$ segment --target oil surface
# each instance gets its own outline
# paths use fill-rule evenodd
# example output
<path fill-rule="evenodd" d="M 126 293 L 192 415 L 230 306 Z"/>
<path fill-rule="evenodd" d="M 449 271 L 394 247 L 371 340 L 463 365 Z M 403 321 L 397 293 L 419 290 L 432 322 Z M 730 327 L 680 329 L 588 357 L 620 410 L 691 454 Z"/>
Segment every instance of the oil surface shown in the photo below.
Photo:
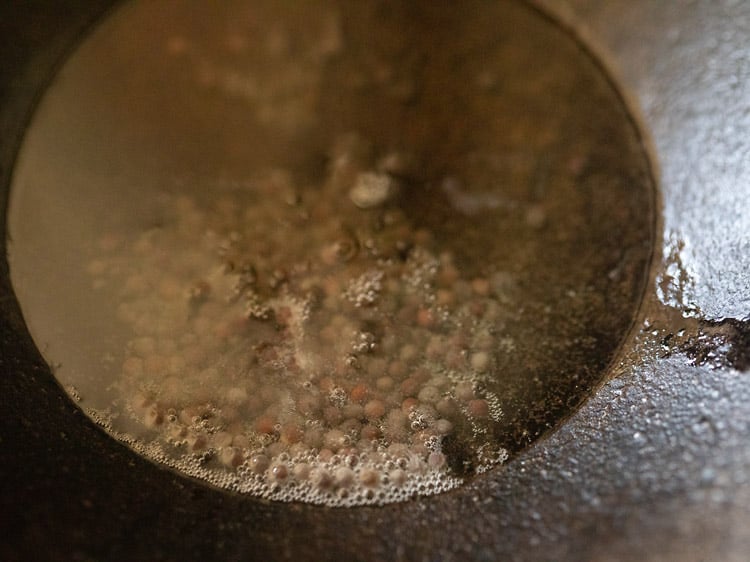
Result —
<path fill-rule="evenodd" d="M 115 13 L 71 56 L 39 106 L 16 168 L 10 222 L 12 276 L 29 328 L 57 377 L 97 422 L 147 456 L 222 487 L 275 499 L 342 505 L 390 502 L 451 489 L 529 444 L 576 408 L 601 379 L 638 307 L 651 251 L 652 184 L 641 140 L 617 93 L 599 67 L 572 38 L 529 8 L 517 2 L 416 3 L 400 6 L 374 0 L 360 3 L 242 2 L 200 6 L 184 2 L 132 2 Z"/>

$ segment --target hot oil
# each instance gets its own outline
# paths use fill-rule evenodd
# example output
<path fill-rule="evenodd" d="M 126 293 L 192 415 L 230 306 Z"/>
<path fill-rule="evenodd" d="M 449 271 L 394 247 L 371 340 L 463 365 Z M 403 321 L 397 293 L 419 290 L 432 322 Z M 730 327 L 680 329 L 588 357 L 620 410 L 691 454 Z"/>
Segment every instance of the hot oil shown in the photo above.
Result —
<path fill-rule="evenodd" d="M 133 3 L 117 11 L 73 55 L 45 97 L 26 138 L 15 175 L 11 219 L 13 281 L 32 334 L 60 380 L 99 424 L 146 456 L 224 488 L 278 500 L 341 505 L 381 504 L 448 490 L 501 463 L 568 416 L 601 380 L 638 307 L 651 251 L 652 184 L 638 133 L 608 78 L 575 40 L 524 4 L 473 2 L 457 7 L 428 2 L 398 6 L 374 0 L 356 4 L 243 2 L 199 7 L 182 2 Z"/>

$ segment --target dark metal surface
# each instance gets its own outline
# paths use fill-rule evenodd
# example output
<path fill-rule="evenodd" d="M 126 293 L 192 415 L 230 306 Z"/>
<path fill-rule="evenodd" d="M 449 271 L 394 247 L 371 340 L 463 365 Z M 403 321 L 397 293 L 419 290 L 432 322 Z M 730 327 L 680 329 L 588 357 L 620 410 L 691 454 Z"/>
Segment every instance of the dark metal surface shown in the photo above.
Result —
<path fill-rule="evenodd" d="M 602 54 L 638 106 L 658 159 L 663 213 L 663 247 L 644 310 L 644 329 L 631 337 L 608 383 L 562 428 L 489 477 L 479 479 L 458 492 L 382 509 L 336 510 L 264 503 L 219 493 L 141 460 L 88 422 L 54 382 L 27 336 L 9 286 L 5 261 L 0 272 L 0 557 L 9 560 L 52 560 L 333 559 L 498 560 L 745 560 L 750 549 L 750 394 L 746 360 L 750 309 L 749 248 L 750 150 L 750 54 L 747 47 L 750 4 L 730 1 L 549 1 L 544 3 L 587 37 Z M 35 98 L 62 51 L 104 9 L 106 2 L 70 2 L 63 14 L 54 2 L 6 3 L 0 10 L 0 168 L 4 199 L 18 139 Z"/>

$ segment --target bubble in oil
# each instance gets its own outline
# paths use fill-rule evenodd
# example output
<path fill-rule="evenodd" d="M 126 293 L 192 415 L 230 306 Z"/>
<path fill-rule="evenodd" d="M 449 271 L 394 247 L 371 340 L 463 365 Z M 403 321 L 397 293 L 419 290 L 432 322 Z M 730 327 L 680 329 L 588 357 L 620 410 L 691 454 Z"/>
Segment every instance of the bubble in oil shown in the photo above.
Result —
<path fill-rule="evenodd" d="M 388 503 L 444 492 L 498 466 L 568 414 L 599 381 L 636 311 L 650 255 L 650 176 L 637 131 L 609 81 L 575 40 L 520 2 L 470 3 L 465 8 L 424 3 L 420 10 L 368 0 L 364 10 L 339 2 L 294 7 L 262 1 L 187 9 L 180 3 L 132 3 L 119 9 L 73 55 L 43 100 L 27 135 L 15 174 L 11 216 L 13 282 L 32 333 L 49 362 L 62 363 L 56 374 L 94 421 L 144 456 L 221 488 L 274 500 L 345 506 Z M 59 143 L 59 130 L 67 130 L 70 143 Z M 157 31 L 148 21 L 166 22 Z"/>

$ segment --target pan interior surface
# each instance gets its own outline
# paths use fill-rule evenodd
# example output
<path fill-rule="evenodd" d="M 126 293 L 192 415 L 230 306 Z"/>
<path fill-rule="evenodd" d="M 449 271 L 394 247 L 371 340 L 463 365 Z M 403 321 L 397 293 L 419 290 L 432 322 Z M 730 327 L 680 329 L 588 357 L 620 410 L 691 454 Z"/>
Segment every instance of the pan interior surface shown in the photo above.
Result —
<path fill-rule="evenodd" d="M 41 101 L 26 136 L 15 169 L 9 218 L 9 255 L 13 285 L 34 340 L 59 381 L 96 423 L 146 457 L 225 489 L 277 500 L 348 506 L 389 503 L 452 489 L 520 451 L 571 414 L 602 380 L 639 308 L 653 246 L 654 187 L 641 137 L 619 94 L 596 60 L 568 33 L 521 2 L 357 2 L 279 2 L 261 1 L 195 5 L 188 1 L 132 2 L 121 7 L 88 37 L 64 65 Z"/>

